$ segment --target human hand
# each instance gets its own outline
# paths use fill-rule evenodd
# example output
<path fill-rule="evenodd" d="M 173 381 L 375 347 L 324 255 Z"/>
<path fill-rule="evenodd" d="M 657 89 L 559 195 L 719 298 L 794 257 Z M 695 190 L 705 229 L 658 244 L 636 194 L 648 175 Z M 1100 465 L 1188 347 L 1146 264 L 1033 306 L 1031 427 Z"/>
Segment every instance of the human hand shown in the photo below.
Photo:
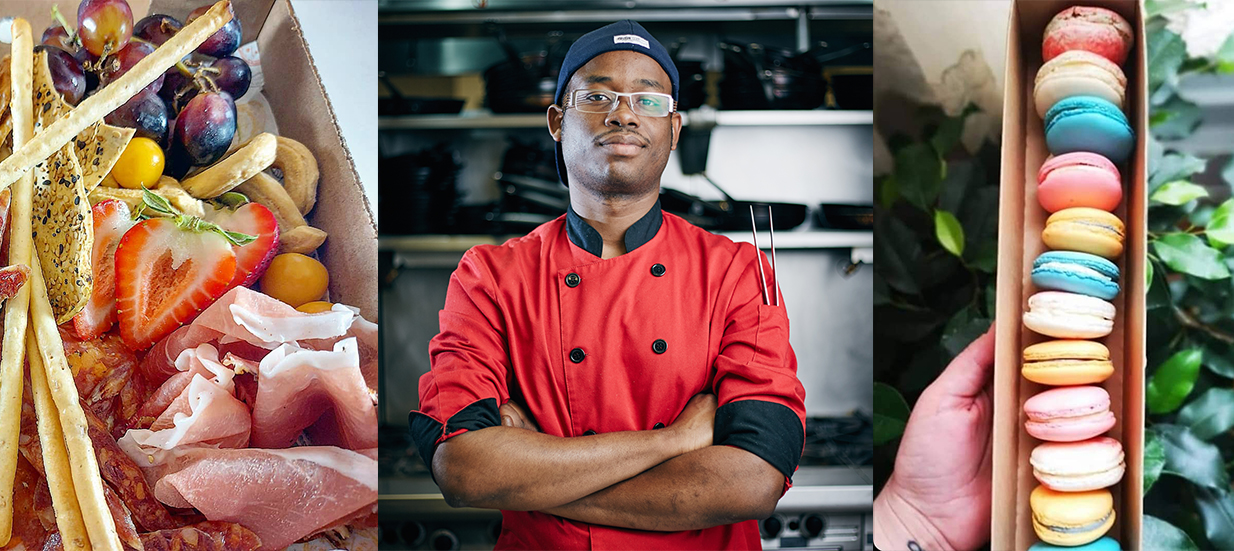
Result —
<path fill-rule="evenodd" d="M 697 394 L 690 400 L 674 422 L 664 429 L 675 436 L 673 440 L 681 446 L 680 453 L 684 453 L 711 446 L 714 432 L 715 413 L 718 405 L 717 398 L 712 394 Z"/>
<path fill-rule="evenodd" d="M 526 429 L 538 433 L 540 431 L 532 416 L 517 402 L 510 400 L 500 406 L 499 411 L 503 426 Z"/>
<path fill-rule="evenodd" d="M 910 541 L 916 542 L 920 549 L 965 551 L 978 548 L 989 540 L 991 515 L 991 465 L 993 409 L 991 388 L 994 356 L 994 331 L 992 327 L 960 353 L 922 394 L 914 407 L 900 443 L 893 473 L 875 501 L 874 512 L 876 518 L 875 545 L 885 551 L 907 549 Z"/>

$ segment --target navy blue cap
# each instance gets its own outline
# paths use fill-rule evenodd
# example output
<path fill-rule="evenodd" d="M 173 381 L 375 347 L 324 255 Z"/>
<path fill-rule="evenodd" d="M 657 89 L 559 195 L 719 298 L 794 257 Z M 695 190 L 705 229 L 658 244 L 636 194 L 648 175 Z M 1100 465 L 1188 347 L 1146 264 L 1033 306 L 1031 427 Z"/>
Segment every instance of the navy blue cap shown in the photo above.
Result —
<path fill-rule="evenodd" d="M 574 73 L 593 58 L 607 52 L 625 50 L 641 53 L 654 59 L 669 76 L 671 83 L 671 94 L 674 100 L 678 100 L 679 82 L 679 74 L 667 49 L 637 22 L 630 20 L 622 20 L 587 33 L 572 44 L 565 57 L 559 74 L 555 99 L 555 103 L 560 106 L 567 86 Z M 561 142 L 556 143 L 556 161 L 558 174 L 562 182 L 568 186 L 567 175 L 562 153 Z"/>

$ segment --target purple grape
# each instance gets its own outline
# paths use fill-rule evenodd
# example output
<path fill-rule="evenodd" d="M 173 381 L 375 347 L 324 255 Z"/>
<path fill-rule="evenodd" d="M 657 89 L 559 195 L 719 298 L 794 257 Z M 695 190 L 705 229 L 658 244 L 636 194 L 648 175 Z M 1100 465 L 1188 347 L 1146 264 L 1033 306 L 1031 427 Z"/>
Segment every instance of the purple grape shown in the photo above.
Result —
<path fill-rule="evenodd" d="M 129 44 L 111 56 L 105 64 L 104 70 L 100 76 L 101 82 L 104 86 L 118 78 L 129 70 L 139 61 L 154 52 L 156 47 L 149 42 L 137 41 L 131 41 Z M 144 89 L 157 93 L 163 85 L 164 76 L 162 75 Z"/>
<path fill-rule="evenodd" d="M 174 67 L 164 75 L 164 82 L 159 94 L 172 113 L 178 113 L 192 99 L 198 94 L 199 89 L 189 76 L 182 74 Z"/>
<path fill-rule="evenodd" d="M 242 36 L 242 31 L 240 23 L 231 7 L 231 3 L 227 6 L 233 18 L 212 35 L 195 50 L 198 53 L 218 58 L 230 55 L 239 47 Z M 186 24 L 205 14 L 211 6 L 205 5 L 192 11 L 187 19 Z"/>
<path fill-rule="evenodd" d="M 228 56 L 219 59 L 209 66 L 218 70 L 219 74 L 209 74 L 216 85 L 223 91 L 228 93 L 234 98 L 240 98 L 246 93 L 250 86 L 252 74 L 249 65 L 242 59 L 232 56 Z"/>
<path fill-rule="evenodd" d="M 231 143 L 236 131 L 236 113 L 233 98 L 225 92 L 205 92 L 197 95 L 182 109 L 176 119 L 173 137 L 173 149 L 177 146 L 181 146 L 193 166 L 202 166 L 211 164 L 220 159 L 225 154 Z"/>
<path fill-rule="evenodd" d="M 46 52 L 47 60 L 55 88 L 63 97 L 66 102 L 75 106 L 82 98 L 86 91 L 86 76 L 80 64 L 69 52 L 55 46 L 43 44 L 34 48 L 35 52 Z"/>
<path fill-rule="evenodd" d="M 46 29 L 41 38 L 41 43 L 47 45 L 55 46 L 62 49 L 70 52 L 76 49 L 71 40 L 67 31 L 62 25 L 56 24 Z"/>
<path fill-rule="evenodd" d="M 134 25 L 133 35 L 141 38 L 156 45 L 161 45 L 183 27 L 182 23 L 173 17 L 163 14 L 155 14 L 143 18 Z"/>
<path fill-rule="evenodd" d="M 144 89 L 127 102 L 108 115 L 103 119 L 109 124 L 136 129 L 136 135 L 149 138 L 166 148 L 169 120 L 166 105 L 158 95 L 148 89 Z"/>

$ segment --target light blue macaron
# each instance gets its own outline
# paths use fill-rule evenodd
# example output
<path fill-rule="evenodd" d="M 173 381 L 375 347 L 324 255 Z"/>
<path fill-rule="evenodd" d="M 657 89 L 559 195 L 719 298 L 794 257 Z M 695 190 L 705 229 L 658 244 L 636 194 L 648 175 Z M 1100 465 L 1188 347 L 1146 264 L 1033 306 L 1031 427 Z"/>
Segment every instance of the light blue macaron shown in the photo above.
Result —
<path fill-rule="evenodd" d="M 1039 288 L 1064 291 L 1087 295 L 1111 301 L 1119 292 L 1119 269 L 1114 263 L 1102 257 L 1087 253 L 1071 251 L 1050 251 L 1040 255 L 1034 262 L 1031 277 L 1033 283 Z"/>
<path fill-rule="evenodd" d="M 1039 542 L 1031 546 L 1027 551 L 1121 551 L 1119 543 L 1115 540 L 1107 536 L 1105 536 L 1094 541 L 1084 545 L 1072 547 L 1055 546 L 1044 542 Z"/>
<path fill-rule="evenodd" d="M 1072 96 L 1059 101 L 1047 111 L 1045 118 L 1045 129 L 1047 148 L 1054 155 L 1078 151 L 1088 151 L 1098 153 L 1117 163 L 1126 162 L 1135 144 L 1134 132 L 1125 115 L 1115 104 L 1096 96 Z"/>

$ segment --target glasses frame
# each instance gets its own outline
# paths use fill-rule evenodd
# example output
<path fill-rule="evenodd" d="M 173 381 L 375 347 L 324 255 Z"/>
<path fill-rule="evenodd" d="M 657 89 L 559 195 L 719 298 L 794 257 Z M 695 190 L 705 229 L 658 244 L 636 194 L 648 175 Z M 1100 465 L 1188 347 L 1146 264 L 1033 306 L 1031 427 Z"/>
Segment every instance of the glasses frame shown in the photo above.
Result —
<path fill-rule="evenodd" d="M 618 107 L 621 102 L 621 97 L 626 97 L 630 98 L 627 103 L 635 114 L 643 117 L 656 118 L 670 117 L 672 114 L 677 112 L 677 101 L 669 94 L 653 92 L 643 92 L 621 93 L 609 90 L 595 89 L 580 89 L 573 91 L 566 96 L 566 100 L 563 109 L 575 108 L 581 113 L 602 114 L 611 115 Z M 592 112 L 580 110 L 576 103 L 578 94 L 586 92 L 599 93 L 617 95 L 616 99 L 608 112 L 596 111 Z M 649 115 L 641 112 L 635 105 L 633 101 L 633 96 L 642 94 L 657 96 L 667 98 L 670 103 L 670 108 L 669 112 L 662 116 Z"/>

